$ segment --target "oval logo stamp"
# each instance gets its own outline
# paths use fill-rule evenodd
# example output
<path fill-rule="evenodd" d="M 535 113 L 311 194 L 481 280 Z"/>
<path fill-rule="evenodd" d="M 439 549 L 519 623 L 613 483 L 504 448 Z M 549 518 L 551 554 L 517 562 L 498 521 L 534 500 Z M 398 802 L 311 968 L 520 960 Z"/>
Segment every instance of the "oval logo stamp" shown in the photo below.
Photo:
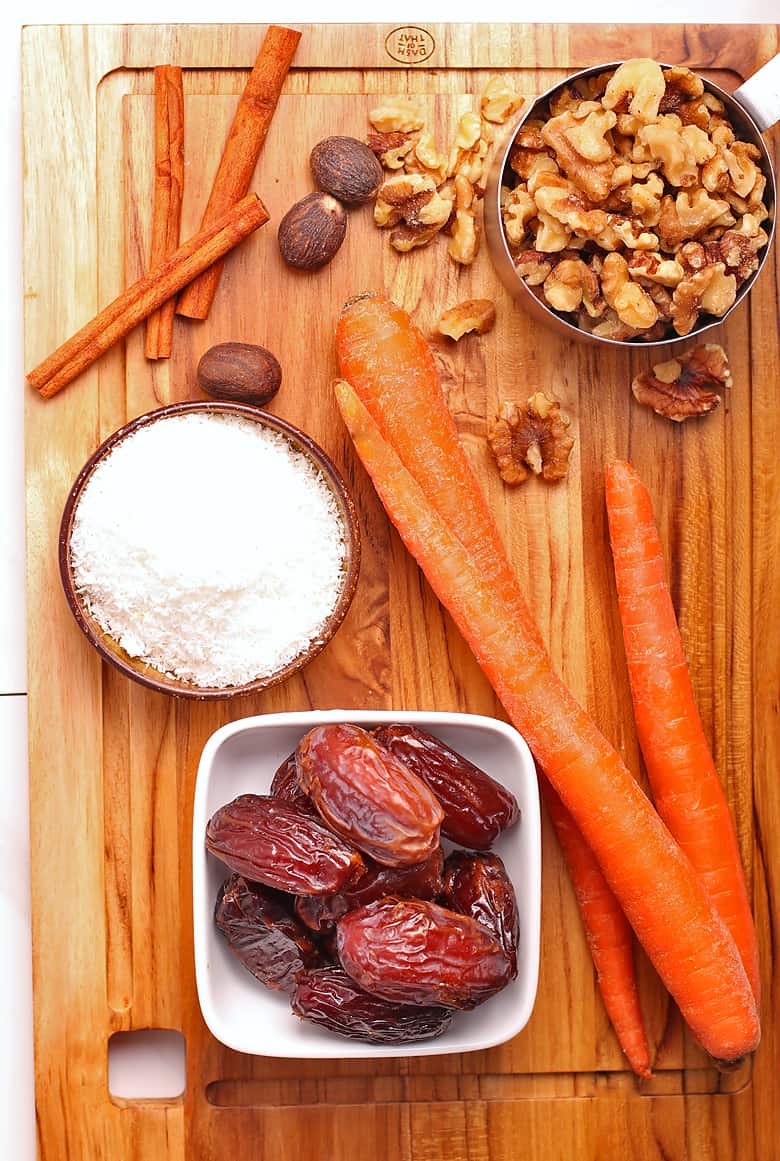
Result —
<path fill-rule="evenodd" d="M 392 30 L 385 39 L 385 48 L 389 56 L 394 60 L 407 65 L 419 64 L 428 60 L 435 51 L 436 45 L 433 36 L 425 29 L 415 26 L 401 26 Z"/>

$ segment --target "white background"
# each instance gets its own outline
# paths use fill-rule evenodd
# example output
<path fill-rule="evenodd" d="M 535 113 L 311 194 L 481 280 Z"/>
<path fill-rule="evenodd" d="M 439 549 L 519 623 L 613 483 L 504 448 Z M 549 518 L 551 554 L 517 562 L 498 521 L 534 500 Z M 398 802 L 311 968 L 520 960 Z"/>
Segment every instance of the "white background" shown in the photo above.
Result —
<path fill-rule="evenodd" d="M 48 0 L 28 0 L 23 11 L 12 9 L 0 18 L 0 118 L 5 164 L 0 172 L 0 194 L 5 209 L 0 250 L 6 257 L 0 268 L 0 351 L 6 371 L 0 382 L 0 687 L 0 864 L 4 871 L 0 893 L 0 1156 L 6 1161 L 32 1161 L 35 1155 L 32 1067 L 27 797 L 23 555 L 22 424 L 23 384 L 21 310 L 21 154 L 19 50 L 22 23 L 213 22 L 214 5 L 192 0 L 185 6 L 158 0 L 118 1 L 108 7 L 96 0 L 70 4 Z M 656 22 L 772 22 L 780 19 L 777 0 L 744 0 L 739 6 L 720 0 L 653 0 L 649 6 Z M 436 3 L 420 1 L 392 9 L 393 23 L 473 20 L 477 14 L 497 20 L 532 20 L 543 12 L 537 6 L 458 0 Z M 290 0 L 273 11 L 269 5 L 253 7 L 231 0 L 222 0 L 218 6 L 220 21 L 316 22 L 323 15 L 323 5 L 309 0 Z M 621 22 L 629 15 L 624 0 L 602 0 L 586 9 L 580 0 L 559 0 L 551 12 L 559 22 L 581 22 L 586 11 L 592 21 Z M 343 21 L 362 19 L 367 6 L 349 0 L 327 11 Z"/>

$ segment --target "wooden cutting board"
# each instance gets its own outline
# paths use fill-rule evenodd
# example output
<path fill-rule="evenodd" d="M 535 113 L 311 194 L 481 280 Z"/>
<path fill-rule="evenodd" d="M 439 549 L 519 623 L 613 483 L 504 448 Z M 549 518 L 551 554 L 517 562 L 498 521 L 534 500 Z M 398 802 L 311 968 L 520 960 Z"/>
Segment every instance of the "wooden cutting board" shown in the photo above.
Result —
<path fill-rule="evenodd" d="M 41 1158 L 201 1161 L 243 1156 L 279 1161 L 351 1161 L 358 1158 L 472 1161 L 556 1160 L 777 1161 L 780 1146 L 777 987 L 771 932 L 780 930 L 780 795 L 777 781 L 780 521 L 777 258 L 773 255 L 749 300 L 716 335 L 730 355 L 735 383 L 716 414 L 677 427 L 633 403 L 628 384 L 650 354 L 589 348 L 537 327 L 502 291 L 484 251 L 471 269 L 457 269 L 438 246 L 399 257 L 362 209 L 350 215 L 347 242 L 331 266 L 314 276 L 295 275 L 281 266 L 272 223 L 231 255 L 208 322 L 177 320 L 172 361 L 154 366 L 145 361 L 140 330 L 48 404 L 27 389 L 28 622 L 37 1121 Z M 190 824 L 195 767 L 206 737 L 226 720 L 259 712 L 316 707 L 395 707 L 503 713 L 466 647 L 400 544 L 348 444 L 331 397 L 334 321 L 345 298 L 381 285 L 429 332 L 441 309 L 469 296 L 495 299 L 499 323 L 485 339 L 435 343 L 449 404 L 556 662 L 568 682 L 640 775 L 606 536 L 601 469 L 608 456 L 630 456 L 654 497 L 699 704 L 734 811 L 761 932 L 765 1039 L 754 1060 L 732 1075 L 718 1075 L 688 1038 L 647 963 L 640 961 L 642 996 L 656 1059 L 656 1079 L 639 1085 L 626 1068 L 602 1009 L 573 897 L 553 838 L 545 825 L 542 962 L 538 1002 L 530 1025 L 516 1040 L 490 1052 L 404 1061 L 313 1063 L 244 1057 L 222 1048 L 205 1030 L 195 995 L 191 923 Z M 197 397 L 195 364 L 206 347 L 226 339 L 260 342 L 278 353 L 285 382 L 271 409 L 311 433 L 343 468 L 354 490 L 363 528 L 364 562 L 354 606 L 334 642 L 302 675 L 258 698 L 193 706 L 154 695 L 102 665 L 76 628 L 60 591 L 55 548 L 61 508 L 76 473 L 101 440 L 128 419 L 170 401 Z M 231 117 L 264 30 L 259 26 L 28 27 L 24 34 L 25 365 L 31 367 L 143 271 L 148 251 L 152 176 L 152 67 L 169 61 L 185 68 L 185 238 L 198 224 Z M 505 70 L 531 96 L 578 68 L 635 54 L 688 64 L 732 88 L 779 49 L 777 28 L 443 25 L 407 31 L 368 25 L 307 27 L 254 178 L 274 220 L 311 187 L 306 161 L 312 144 L 330 133 L 362 135 L 379 94 L 409 92 L 425 107 L 443 146 L 492 73 Z M 577 441 L 567 482 L 504 488 L 485 449 L 486 421 L 505 397 L 523 400 L 538 387 L 556 394 L 572 417 Z M 186 1092 L 172 1101 L 112 1100 L 107 1085 L 107 1041 L 113 1032 L 147 1028 L 177 1028 L 186 1036 Z M 262 496 L 243 501 L 249 521 Z"/>

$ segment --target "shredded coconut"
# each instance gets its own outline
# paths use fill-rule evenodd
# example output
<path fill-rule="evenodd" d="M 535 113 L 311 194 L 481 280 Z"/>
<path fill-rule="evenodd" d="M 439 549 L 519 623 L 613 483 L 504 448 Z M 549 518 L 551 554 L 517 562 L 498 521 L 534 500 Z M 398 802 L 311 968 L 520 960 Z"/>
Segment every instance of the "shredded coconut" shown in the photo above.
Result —
<path fill-rule="evenodd" d="M 221 687 L 245 683 L 271 674 L 297 657 L 319 635 L 341 592 L 345 557 L 344 526 L 333 494 L 313 463 L 283 436 L 246 418 L 190 413 L 158 419 L 123 439 L 93 472 L 78 502 L 72 527 L 71 560 L 77 590 L 95 621 L 130 655 L 193 685 Z"/>

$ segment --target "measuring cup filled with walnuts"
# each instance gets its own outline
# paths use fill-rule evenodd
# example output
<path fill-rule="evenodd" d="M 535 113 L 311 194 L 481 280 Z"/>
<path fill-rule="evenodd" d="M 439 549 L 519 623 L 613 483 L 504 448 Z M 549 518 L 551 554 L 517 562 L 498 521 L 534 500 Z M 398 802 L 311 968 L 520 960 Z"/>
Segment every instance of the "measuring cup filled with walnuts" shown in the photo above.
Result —
<path fill-rule="evenodd" d="M 494 266 L 507 288 L 541 318 L 589 341 L 651 345 L 676 341 L 720 323 L 747 294 L 766 259 L 774 232 L 776 189 L 771 159 L 760 133 L 780 119 L 780 59 L 778 55 L 731 95 L 688 69 L 641 58 L 593 67 L 571 76 L 538 98 L 523 115 L 491 174 L 485 198 L 485 230 Z"/>

